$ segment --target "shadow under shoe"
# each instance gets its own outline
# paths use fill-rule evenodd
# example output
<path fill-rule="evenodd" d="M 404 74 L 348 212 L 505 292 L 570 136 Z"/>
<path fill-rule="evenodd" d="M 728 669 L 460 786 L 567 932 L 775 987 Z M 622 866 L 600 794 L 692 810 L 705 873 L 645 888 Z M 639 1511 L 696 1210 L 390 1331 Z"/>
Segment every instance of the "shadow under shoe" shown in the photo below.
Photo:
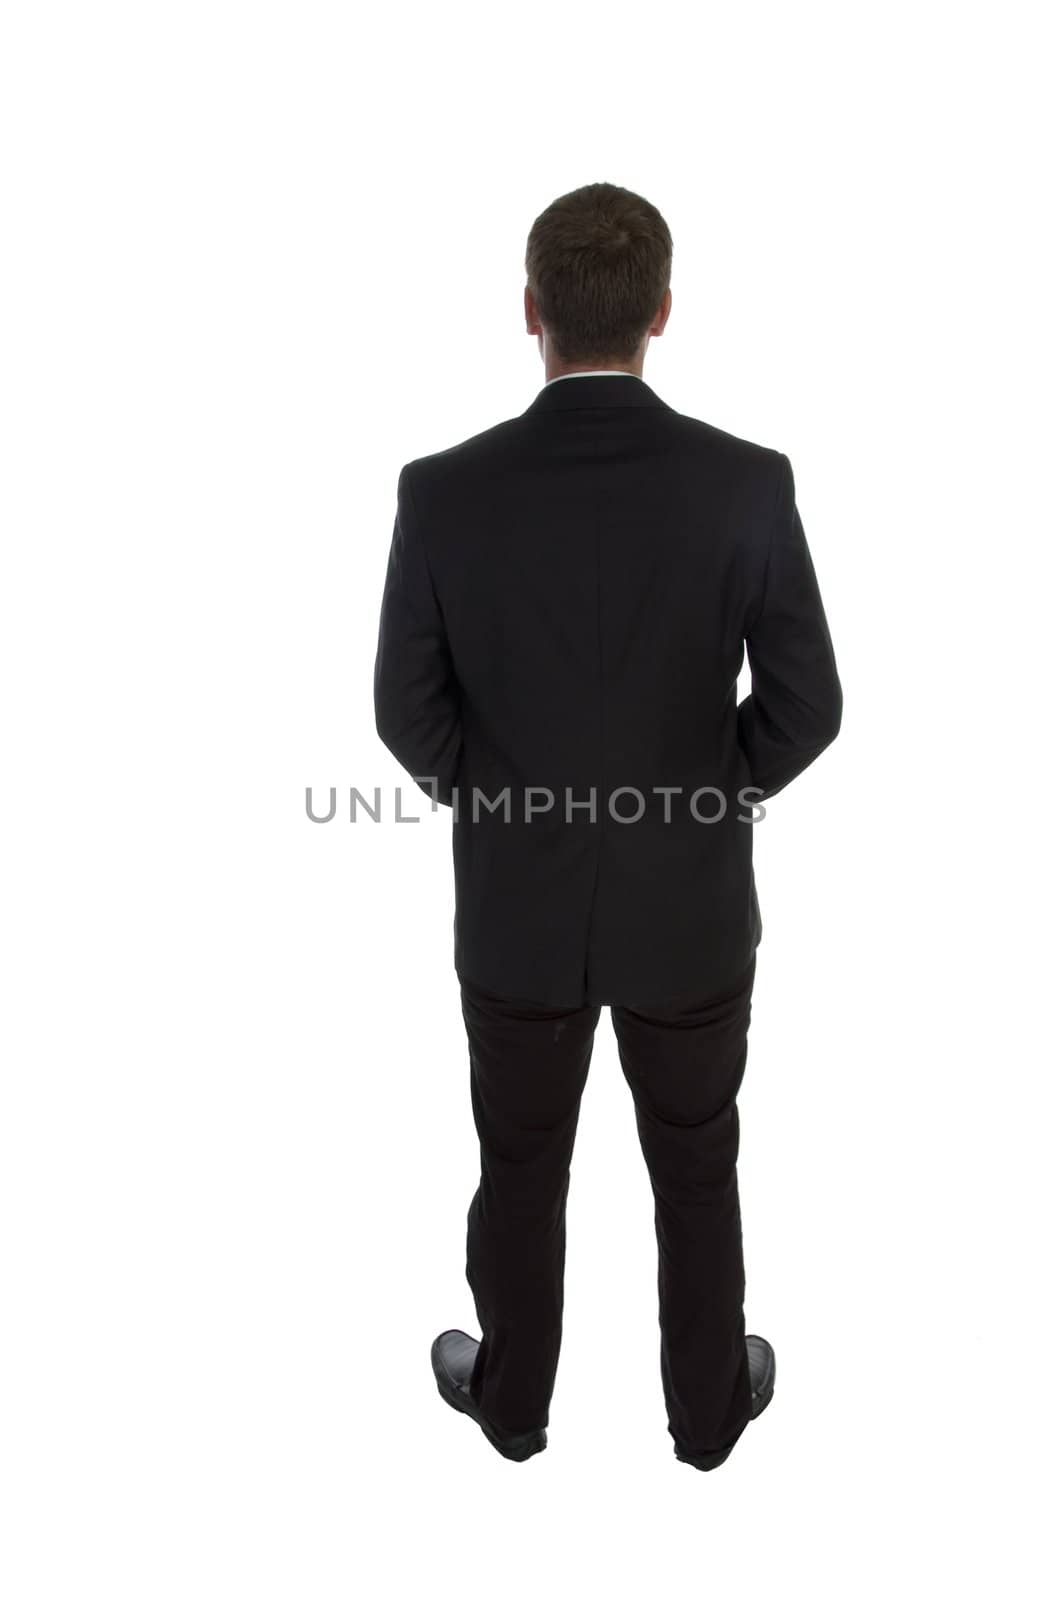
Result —
<path fill-rule="evenodd" d="M 771 1401 L 774 1391 L 776 1364 L 773 1348 L 766 1339 L 756 1335 L 747 1335 L 746 1340 L 751 1384 L 752 1406 L 751 1420 L 756 1419 Z M 708 1471 L 722 1464 L 729 1456 L 740 1435 L 728 1445 L 717 1451 L 694 1453 L 683 1451 L 676 1444 L 675 1453 L 677 1459 L 702 1471 Z"/>
<path fill-rule="evenodd" d="M 480 1427 L 485 1436 L 498 1452 L 510 1461 L 523 1461 L 546 1448 L 546 1430 L 538 1429 L 522 1434 L 507 1433 L 489 1422 L 470 1394 L 470 1380 L 480 1342 L 461 1330 L 451 1329 L 442 1333 L 434 1340 L 431 1350 L 432 1367 L 441 1397 L 453 1408 L 470 1416 Z"/>

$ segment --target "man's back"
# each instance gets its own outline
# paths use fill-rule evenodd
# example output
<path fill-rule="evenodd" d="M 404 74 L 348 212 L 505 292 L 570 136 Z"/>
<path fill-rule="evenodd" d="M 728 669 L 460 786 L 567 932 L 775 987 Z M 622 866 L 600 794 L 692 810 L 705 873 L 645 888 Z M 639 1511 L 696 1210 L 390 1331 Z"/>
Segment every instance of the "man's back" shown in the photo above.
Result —
<path fill-rule="evenodd" d="M 719 990 L 746 967 L 761 934 L 751 860 L 754 807 L 808 764 L 836 734 L 842 706 L 831 643 L 803 533 L 788 458 L 673 410 L 639 376 L 575 375 L 546 384 L 525 412 L 456 446 L 404 466 L 382 615 L 376 686 L 378 726 L 384 740 L 414 776 L 455 808 L 456 966 L 460 976 L 488 991 L 545 1004 L 680 1005 Z M 747 646 L 754 694 L 737 709 L 735 688 Z"/>

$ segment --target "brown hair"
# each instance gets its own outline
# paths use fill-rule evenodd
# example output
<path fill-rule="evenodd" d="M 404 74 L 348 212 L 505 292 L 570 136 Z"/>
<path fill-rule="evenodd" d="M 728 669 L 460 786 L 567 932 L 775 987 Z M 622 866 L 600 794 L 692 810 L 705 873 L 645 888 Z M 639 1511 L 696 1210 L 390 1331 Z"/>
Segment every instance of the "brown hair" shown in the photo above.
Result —
<path fill-rule="evenodd" d="M 534 221 L 527 242 L 525 265 L 529 289 L 559 357 L 566 361 L 632 359 L 669 286 L 672 260 L 672 235 L 658 209 L 639 195 L 604 181 L 584 186 L 553 201 Z"/>

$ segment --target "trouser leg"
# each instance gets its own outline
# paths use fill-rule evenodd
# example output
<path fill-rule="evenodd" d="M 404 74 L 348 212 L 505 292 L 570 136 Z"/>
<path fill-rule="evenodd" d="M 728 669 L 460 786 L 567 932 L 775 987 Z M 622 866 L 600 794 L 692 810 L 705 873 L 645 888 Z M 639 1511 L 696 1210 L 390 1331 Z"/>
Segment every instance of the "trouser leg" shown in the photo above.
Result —
<path fill-rule="evenodd" d="M 621 1062 L 633 1095 L 638 1131 L 653 1190 L 659 1258 L 658 1279 L 662 1378 L 670 1433 L 684 1451 L 713 1452 L 732 1444 L 751 1418 L 751 1400 L 744 1317 L 745 1280 L 737 1173 L 739 1121 L 736 1099 L 745 1069 L 754 961 L 741 982 L 728 994 L 694 1010 L 671 1014 L 612 1009 Z"/>
<path fill-rule="evenodd" d="M 462 984 L 462 1008 L 469 1040 L 473 1113 L 480 1143 L 481 1178 L 467 1215 L 467 1274 L 483 1335 L 471 1380 L 471 1394 L 496 1426 L 515 1433 L 546 1426 L 561 1342 L 566 1205 L 572 1150 L 600 1007 L 561 1011 L 507 1002 Z"/>

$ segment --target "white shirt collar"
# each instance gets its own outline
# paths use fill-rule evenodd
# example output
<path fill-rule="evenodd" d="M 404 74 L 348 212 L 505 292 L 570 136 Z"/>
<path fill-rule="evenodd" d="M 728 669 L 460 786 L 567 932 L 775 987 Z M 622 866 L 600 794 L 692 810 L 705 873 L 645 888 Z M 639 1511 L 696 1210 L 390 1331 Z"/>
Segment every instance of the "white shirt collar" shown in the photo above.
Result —
<path fill-rule="evenodd" d="M 621 376 L 637 377 L 639 375 L 620 369 L 595 369 L 590 371 L 560 374 L 545 383 L 544 387 L 567 378 L 607 375 L 612 377 Z"/>

